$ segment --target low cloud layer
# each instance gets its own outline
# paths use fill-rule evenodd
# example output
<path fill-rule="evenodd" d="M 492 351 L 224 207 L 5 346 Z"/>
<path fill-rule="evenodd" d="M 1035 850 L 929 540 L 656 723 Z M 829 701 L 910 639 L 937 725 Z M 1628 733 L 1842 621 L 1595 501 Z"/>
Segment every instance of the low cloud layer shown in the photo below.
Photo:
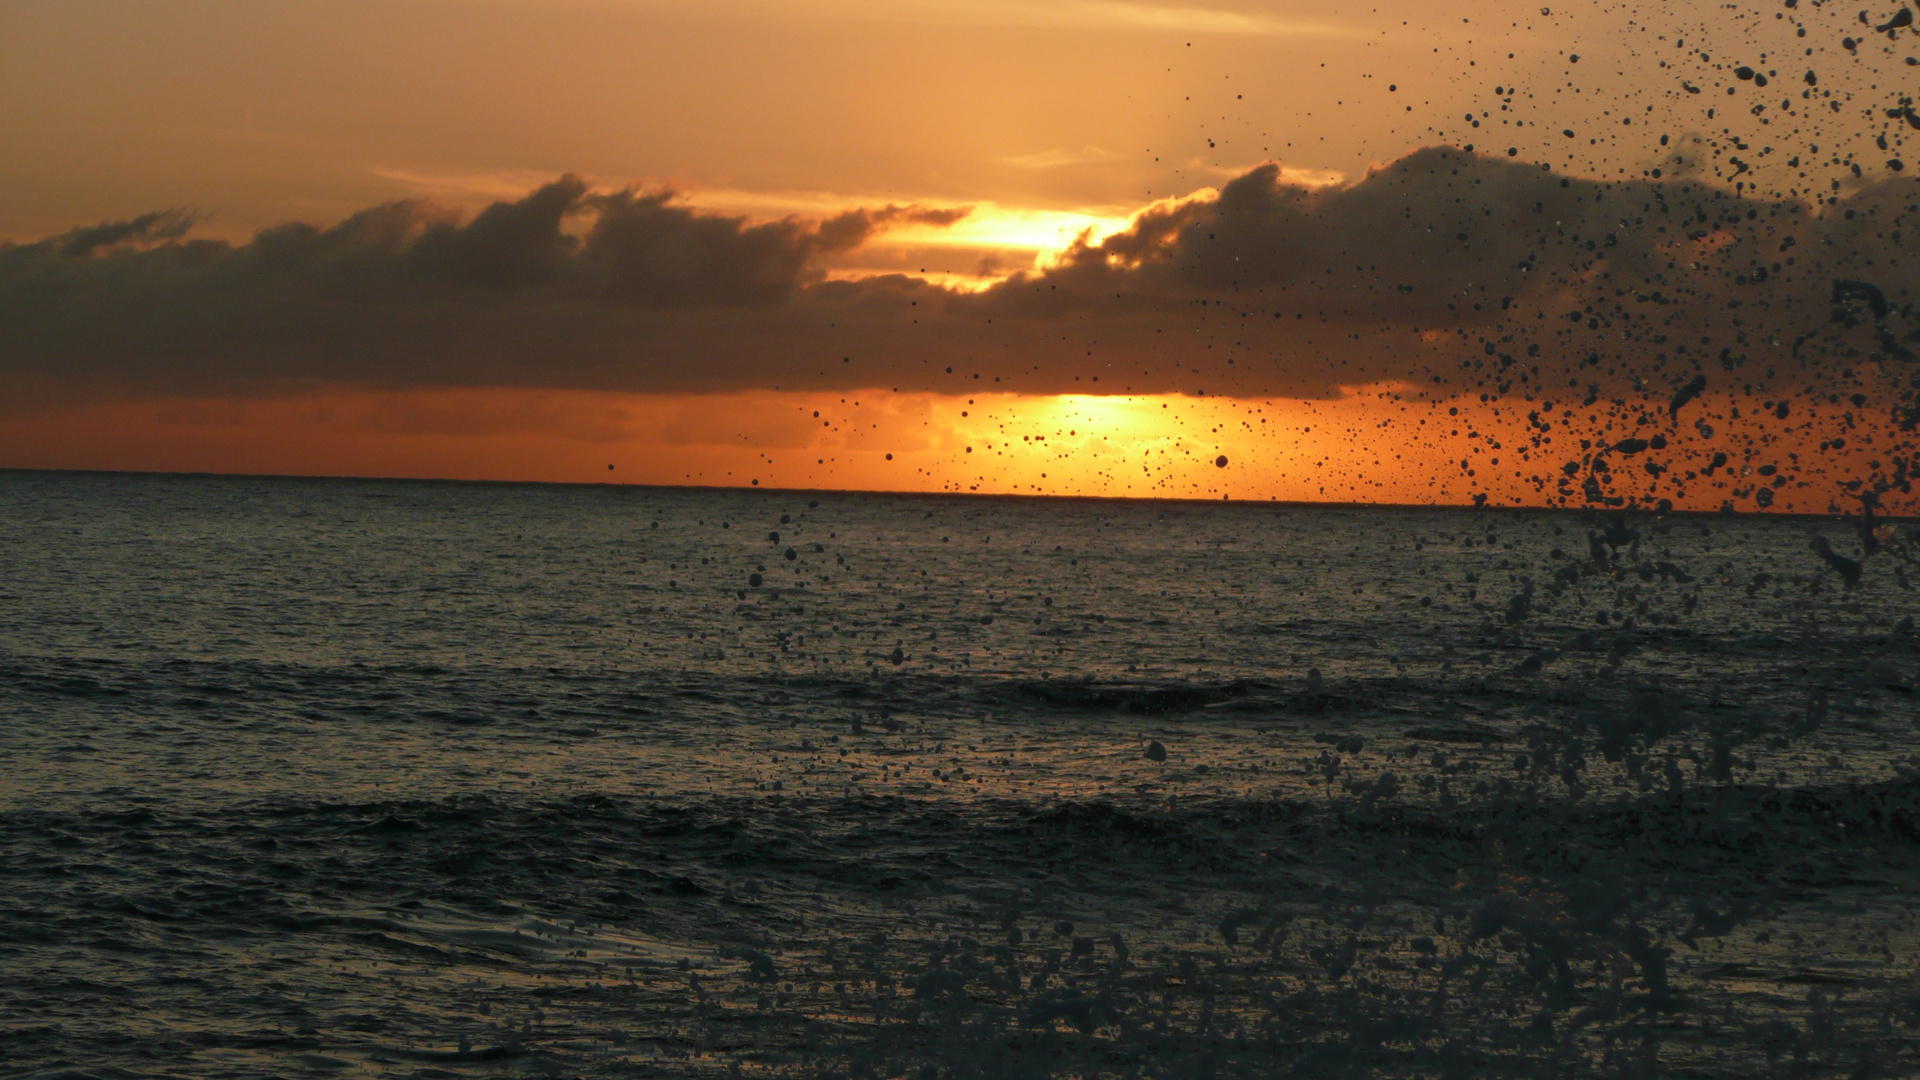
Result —
<path fill-rule="evenodd" d="M 951 291 L 907 275 L 828 281 L 819 260 L 856 249 L 890 226 L 953 224 L 967 211 L 894 206 L 767 222 L 698 213 L 665 193 L 596 194 L 570 176 L 465 220 L 424 201 L 377 206 L 330 228 L 281 225 L 240 246 L 191 239 L 189 219 L 160 213 L 0 250 L 0 373 L 49 385 L 113 387 L 116 392 L 243 392 L 246 385 L 513 386 L 692 392 L 752 389 L 1143 393 L 1325 397 L 1359 386 L 1389 389 L 1399 402 L 1511 402 L 1543 413 L 1613 407 L 1679 424 L 1688 403 L 1711 391 L 1790 418 L 1796 408 L 1853 409 L 1900 447 L 1914 425 L 1916 269 L 1905 248 L 1920 219 L 1920 186 L 1886 180 L 1829 203 L 1754 200 L 1696 180 L 1593 181 L 1565 178 L 1531 165 L 1438 147 L 1418 151 L 1345 186 L 1302 188 L 1265 165 L 1210 193 L 1146 208 L 1124 232 L 1073 246 L 1049 269 L 1017 275 L 981 293 Z"/>

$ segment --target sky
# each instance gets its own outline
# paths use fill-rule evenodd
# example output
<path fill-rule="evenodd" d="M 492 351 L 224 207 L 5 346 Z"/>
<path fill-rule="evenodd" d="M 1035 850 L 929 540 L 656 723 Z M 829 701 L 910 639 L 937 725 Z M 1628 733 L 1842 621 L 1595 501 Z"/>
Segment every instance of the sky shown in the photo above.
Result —
<path fill-rule="evenodd" d="M 1896 5 L 1865 12 L 1829 4 L 1135 3 L 1118 0 L 445 0 L 0 3 L 1 97 L 0 186 L 0 467 L 139 469 L 1154 497 L 1625 506 L 1815 512 L 1911 508 L 1915 366 L 1906 239 L 1920 213 L 1901 149 L 1920 121 L 1903 95 L 1920 44 Z"/>

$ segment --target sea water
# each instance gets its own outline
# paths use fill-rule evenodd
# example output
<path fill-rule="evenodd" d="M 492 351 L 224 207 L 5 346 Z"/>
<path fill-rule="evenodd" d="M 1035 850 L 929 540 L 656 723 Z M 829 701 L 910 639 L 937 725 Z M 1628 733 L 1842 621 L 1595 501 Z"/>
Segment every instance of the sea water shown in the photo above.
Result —
<path fill-rule="evenodd" d="M 1920 838 L 1912 533 L 1853 520 L 0 472 L 0 1066 L 24 1076 L 702 1076 L 991 1077 L 1606 1074 L 1890 1075 L 1910 1066 L 1920 1003 L 1912 909 Z"/>

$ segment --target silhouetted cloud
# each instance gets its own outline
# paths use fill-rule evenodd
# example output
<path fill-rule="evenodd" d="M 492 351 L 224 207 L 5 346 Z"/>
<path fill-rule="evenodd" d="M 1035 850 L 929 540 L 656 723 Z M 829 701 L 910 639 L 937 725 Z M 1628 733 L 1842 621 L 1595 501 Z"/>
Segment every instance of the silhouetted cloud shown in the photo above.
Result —
<path fill-rule="evenodd" d="M 1864 364 L 1904 363 L 1920 331 L 1909 301 L 1920 280 L 1901 252 L 1901 231 L 1920 217 L 1909 203 L 1920 191 L 1911 181 L 1884 181 L 1818 210 L 1800 201 L 1768 202 L 1693 181 L 1604 182 L 1563 178 L 1534 166 L 1431 147 L 1372 171 L 1352 185 L 1313 189 L 1285 183 L 1274 165 L 1260 166 L 1208 196 L 1150 207 L 1125 232 L 1074 247 L 1051 271 L 1016 276 L 964 305 L 1031 322 L 1160 316 L 1165 356 L 1259 391 L 1276 384 L 1401 382 L 1429 393 L 1540 397 L 1633 391 L 1671 396 L 1707 371 L 1723 384 L 1776 384 L 1783 392 L 1832 394 L 1838 382 L 1861 382 Z M 1876 311 L 1834 311 L 1836 281 L 1873 281 L 1888 301 Z M 1230 374 L 1216 357 L 1237 352 Z"/>
<path fill-rule="evenodd" d="M 328 230 L 295 224 L 269 230 L 231 255 L 259 272 L 287 275 L 317 274 L 316 285 L 353 287 L 342 275 L 355 273 L 386 290 L 440 286 L 532 293 L 657 308 L 763 306 L 784 300 L 798 287 L 821 278 L 814 261 L 820 255 L 857 248 L 877 232 L 902 223 L 949 225 L 966 216 L 968 210 L 894 206 L 852 210 L 820 222 L 790 218 L 756 225 L 739 218 L 702 214 L 674 202 L 674 192 L 591 194 L 585 181 L 569 174 L 518 201 L 495 203 L 464 223 L 429 202 L 397 202 L 367 210 Z M 105 230 L 130 230 L 127 240 L 173 240 L 180 232 L 162 235 L 140 221 L 79 231 L 71 238 Z M 62 238 L 61 253 L 74 255 L 76 239 Z M 584 231 L 569 231 L 569 222 L 585 222 Z"/>
<path fill-rule="evenodd" d="M 900 224 L 951 225 L 967 211 L 895 206 L 765 222 L 701 213 L 663 192 L 595 193 L 572 175 L 464 220 L 426 201 L 376 206 L 329 228 L 280 225 L 241 245 L 187 239 L 188 218 L 160 213 L 0 250 L 0 372 L 178 390 L 248 381 L 328 380 L 396 385 L 541 385 L 633 390 L 892 387 L 953 391 L 984 383 L 1001 390 L 1326 395 L 1346 386 L 1392 384 L 1405 396 L 1577 400 L 1639 394 L 1662 408 L 1704 375 L 1712 389 L 1759 386 L 1770 399 L 1863 387 L 1873 364 L 1909 364 L 1914 270 L 1898 253 L 1913 182 L 1885 181 L 1828 206 L 1754 200 L 1696 180 L 1576 181 L 1521 163 L 1440 147 L 1419 150 L 1348 185 L 1305 187 L 1262 165 L 1214 192 L 1147 207 L 1124 232 L 1074 245 L 1048 270 L 1019 274 L 980 294 L 951 291 L 907 275 L 828 281 L 820 263 Z M 1835 281 L 1870 282 L 1887 300 L 1874 312 L 1835 291 Z"/>
<path fill-rule="evenodd" d="M 192 216 L 181 212 L 151 212 L 126 221 L 101 223 L 95 226 L 74 229 L 60 238 L 59 253 L 71 257 L 85 257 L 100 251 L 128 244 L 149 244 L 178 240 L 190 230 L 195 221 Z"/>

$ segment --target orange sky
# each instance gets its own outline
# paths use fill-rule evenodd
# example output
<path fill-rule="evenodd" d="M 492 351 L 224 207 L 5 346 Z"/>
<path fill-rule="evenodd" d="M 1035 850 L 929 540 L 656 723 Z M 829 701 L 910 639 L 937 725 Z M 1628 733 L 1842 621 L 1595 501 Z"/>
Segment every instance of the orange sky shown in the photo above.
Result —
<path fill-rule="evenodd" d="M 61 5 L 0 5 L 0 98 L 26 106 L 0 111 L 0 236 L 36 259 L 35 240 L 160 209 L 183 212 L 126 239 L 44 248 L 100 305 L 47 316 L 41 264 L 0 279 L 0 301 L 32 342 L 0 368 L 35 389 L 0 407 L 0 467 L 145 469 L 1268 499 L 1555 502 L 1564 449 L 1609 430 L 1592 408 L 1561 416 L 1556 448 L 1526 418 L 1556 391 L 1655 413 L 1694 370 L 1713 376 L 1695 411 L 1722 415 L 1718 445 L 1675 416 L 1666 473 L 1614 467 L 1608 490 L 1705 509 L 1753 503 L 1756 481 L 1683 475 L 1722 448 L 1741 469 L 1781 460 L 1775 507 L 1824 511 L 1853 472 L 1886 471 L 1870 435 L 1830 447 L 1857 419 L 1787 340 L 1825 323 L 1826 266 L 1745 324 L 1715 294 L 1712 335 L 1620 331 L 1638 344 L 1604 360 L 1607 326 L 1576 343 L 1549 321 L 1638 290 L 1700 296 L 1753 265 L 1791 278 L 1796 257 L 1771 230 L 1744 239 L 1765 258 L 1710 262 L 1742 243 L 1699 190 L 1822 214 L 1829 193 L 1899 211 L 1902 125 L 1853 106 L 1885 95 L 1905 43 L 1853 46 L 1851 15 L 1688 3 L 1559 11 L 1518 3 L 1155 3 L 1130 0 L 399 0 L 389 3 L 199 0 L 161 7 L 81 0 Z M 565 172 L 583 177 L 557 222 L 553 257 L 602 273 L 596 250 L 627 259 L 617 300 L 562 298 L 509 252 L 516 232 L 456 235 L 428 285 L 346 284 L 320 255 L 300 255 L 317 292 L 281 312 L 285 281 L 233 299 L 218 282 L 271 262 L 254 233 L 294 220 L 325 228 L 392 200 L 422 200 L 390 237 L 392 267 L 414 274 L 435 226 L 520 200 Z M 1434 237 L 1481 220 L 1450 189 L 1399 187 L 1368 172 L 1422 148 L 1474 145 L 1482 157 L 1592 184 L 1665 175 L 1717 233 L 1644 245 L 1635 283 L 1614 283 L 1606 265 L 1534 253 L 1649 228 L 1646 217 L 1541 205 L 1520 173 L 1475 173 L 1501 255 L 1453 265 L 1373 226 L 1421 225 Z M 1266 162 L 1276 192 L 1258 213 L 1287 211 L 1291 192 L 1360 192 L 1307 215 L 1342 221 L 1323 237 L 1282 222 L 1277 260 L 1326 265 L 1329 281 L 1267 266 L 1255 301 L 1226 262 L 1190 282 L 1122 252 L 1149 238 L 1177 263 L 1216 232 L 1206 215 Z M 1486 377 L 1416 379 L 1405 342 L 1442 335 L 1441 372 L 1510 350 L 1519 330 L 1550 371 L 1479 402 Z M 1726 419 L 1746 398 L 1837 403 L 1791 426 Z M 1830 354 L 1881 414 L 1898 405 L 1899 371 L 1859 383 L 1859 335 Z M 677 217 L 618 217 L 595 199 L 670 190 Z M 1906 270 L 1863 246 L 1843 271 L 1882 280 L 1898 308 Z M 1516 289 L 1537 327 L 1466 312 Z M 639 250 L 597 237 L 610 223 L 682 237 Z M 1901 245 L 1901 231 L 1863 218 L 1858 242 Z M 971 396 L 939 380 L 956 367 L 985 375 Z M 1137 215 L 1156 207 L 1184 231 L 1152 234 Z M 214 257 L 240 268 L 180 285 Z M 832 222 L 855 207 L 867 214 L 847 240 Z M 1318 337 L 1283 323 L 1232 320 L 1318 318 Z M 233 246 L 203 255 L 193 237 Z"/>
<path fill-rule="evenodd" d="M 759 391 L 726 395 L 650 395 L 517 389 L 379 392 L 323 391 L 270 399 L 168 398 L 69 405 L 0 425 L 0 457 L 12 466 L 329 476 L 336 475 L 1119 497 L 1464 504 L 1484 495 L 1495 506 L 1579 505 L 1584 469 L 1563 488 L 1535 479 L 1591 457 L 1565 423 L 1542 437 L 1526 409 L 1393 403 L 1394 389 L 1373 386 L 1333 401 L 1243 400 L 1172 395 L 1068 396 L 894 394 L 886 390 L 818 395 Z M 1782 436 L 1727 415 L 1752 400 L 1709 398 L 1698 415 L 1720 426 L 1709 438 L 1691 424 L 1658 425 L 1633 433 L 1669 439 L 1669 453 L 1614 454 L 1607 490 L 1649 506 L 1661 499 L 1685 510 L 1752 509 L 1758 488 L 1773 488 L 1776 510 L 1822 513 L 1834 502 L 1838 482 L 1859 473 L 1878 452 L 1833 410 L 1807 417 Z M 1817 449 L 1816 444 L 1852 433 L 1855 442 L 1844 450 Z M 1672 471 L 1652 478 L 1639 466 L 1657 457 Z M 1732 463 L 1708 471 L 1716 452 L 1728 453 Z"/>
<path fill-rule="evenodd" d="M 1014 209 L 1125 215 L 1148 198 L 1189 192 L 1271 157 L 1346 174 L 1416 143 L 1435 117 L 1454 115 L 1467 53 L 1503 65 L 1505 49 L 1481 51 L 1489 37 L 1530 41 L 1535 66 L 1579 36 L 1579 28 L 1539 20 L 1536 5 L 1383 3 L 1363 8 L 1297 3 L 1170 3 L 1111 0 L 344 0 L 193 0 L 161 6 L 77 0 L 57 5 L 0 5 L 0 94 L 20 106 L 0 113 L 0 236 L 33 237 L 85 222 L 174 206 L 210 212 L 210 227 L 236 236 L 288 218 L 331 221 L 379 200 L 427 193 L 470 205 L 519 194 L 566 170 L 613 182 L 674 182 L 717 207 L 773 213 L 883 201 L 990 202 Z M 1420 113 L 1386 112 L 1384 80 L 1397 80 Z"/>

